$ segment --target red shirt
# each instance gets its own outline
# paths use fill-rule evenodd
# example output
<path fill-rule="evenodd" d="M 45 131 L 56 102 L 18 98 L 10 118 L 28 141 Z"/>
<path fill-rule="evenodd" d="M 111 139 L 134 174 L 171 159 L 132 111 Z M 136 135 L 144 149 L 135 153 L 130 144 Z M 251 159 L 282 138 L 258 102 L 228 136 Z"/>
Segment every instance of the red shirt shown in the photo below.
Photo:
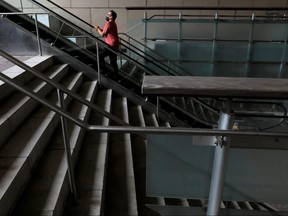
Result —
<path fill-rule="evenodd" d="M 119 48 L 120 43 L 119 42 L 118 31 L 116 23 L 114 21 L 110 20 L 110 21 L 106 23 L 103 29 L 103 32 L 106 37 L 106 43 L 113 47 L 114 48 L 118 50 Z"/>

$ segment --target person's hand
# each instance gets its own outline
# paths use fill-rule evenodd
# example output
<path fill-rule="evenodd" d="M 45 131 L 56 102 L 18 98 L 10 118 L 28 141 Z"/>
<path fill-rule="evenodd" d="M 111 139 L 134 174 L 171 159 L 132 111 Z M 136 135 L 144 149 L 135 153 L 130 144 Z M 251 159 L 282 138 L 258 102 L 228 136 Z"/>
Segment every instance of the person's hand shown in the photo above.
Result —
<path fill-rule="evenodd" d="M 99 27 L 100 28 L 97 24 L 94 28 L 98 31 Z"/>

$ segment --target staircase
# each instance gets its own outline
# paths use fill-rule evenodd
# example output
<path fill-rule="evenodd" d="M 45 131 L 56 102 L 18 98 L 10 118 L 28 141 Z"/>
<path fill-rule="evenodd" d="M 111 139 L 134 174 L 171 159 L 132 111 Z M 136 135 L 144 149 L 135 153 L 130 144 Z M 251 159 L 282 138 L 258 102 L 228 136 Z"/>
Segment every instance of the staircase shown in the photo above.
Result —
<path fill-rule="evenodd" d="M 145 206 L 146 202 L 157 203 L 157 199 L 147 198 L 145 194 L 145 162 L 146 140 L 144 136 L 128 134 L 114 133 L 110 134 L 86 131 L 70 122 L 68 127 L 73 165 L 75 169 L 76 186 L 78 198 L 76 202 L 69 195 L 69 179 L 59 115 L 40 105 L 32 99 L 17 91 L 1 81 L 1 124 L 0 153 L 1 157 L 0 182 L 1 188 L 0 215 L 75 215 L 84 213 L 88 215 L 146 215 L 157 214 Z M 68 64 L 58 63 L 53 56 L 36 56 L 23 61 L 27 64 L 57 82 L 88 100 L 93 102 L 114 115 L 135 126 L 148 126 L 170 125 L 169 122 L 158 120 L 154 114 L 144 109 L 139 105 L 118 94 L 114 90 L 101 87 L 97 81 L 88 81 L 81 72 L 74 71 Z M 35 78 L 19 67 L 14 66 L 2 72 L 32 90 L 39 96 L 48 100 L 54 104 L 58 104 L 57 92 L 49 85 Z M 91 124 L 102 125 L 113 125 L 108 119 L 66 96 L 65 101 L 68 112 Z"/>
<path fill-rule="evenodd" d="M 69 125 L 68 129 L 71 149 L 72 161 L 75 172 L 77 200 L 74 200 L 70 192 L 69 178 L 61 127 L 59 115 L 40 105 L 30 98 L 12 88 L 5 83 L 1 82 L 1 119 L 0 158 L 1 162 L 0 177 L 1 193 L 0 202 L 0 215 L 92 215 L 158 215 L 152 206 L 167 206 L 168 208 L 193 206 L 202 210 L 207 207 L 207 200 L 176 199 L 160 197 L 147 197 L 145 188 L 146 180 L 146 139 L 144 135 L 123 133 L 100 133 L 85 130 L 68 121 Z M 25 63 L 69 89 L 133 126 L 174 127 L 174 123 L 158 118 L 150 111 L 126 97 L 119 94 L 116 90 L 103 87 L 96 81 L 88 80 L 81 72 L 75 71 L 67 64 L 59 63 L 55 57 L 50 56 L 23 57 Z M 57 93 L 51 86 L 33 77 L 26 71 L 16 66 L 9 67 L 3 73 L 35 92 L 39 96 L 48 100 L 54 104 L 58 104 Z M 65 103 L 68 111 L 73 115 L 92 125 L 101 125 L 105 126 L 114 125 L 109 119 L 66 96 Z M 228 209 L 259 210 L 267 212 L 275 210 L 272 206 L 262 203 L 222 202 L 222 208 Z M 147 208 L 147 203 L 151 208 Z"/>

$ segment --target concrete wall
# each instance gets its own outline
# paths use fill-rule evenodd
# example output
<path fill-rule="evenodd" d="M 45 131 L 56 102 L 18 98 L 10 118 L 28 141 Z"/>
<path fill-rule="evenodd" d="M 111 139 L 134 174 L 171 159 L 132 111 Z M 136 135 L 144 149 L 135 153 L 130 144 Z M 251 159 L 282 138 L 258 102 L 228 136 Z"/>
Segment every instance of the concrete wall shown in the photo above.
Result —
<path fill-rule="evenodd" d="M 241 7 L 288 7 L 288 0 L 57 0 L 56 3 L 61 6 L 78 16 L 82 19 L 94 25 L 104 26 L 105 22 L 105 16 L 108 10 L 112 9 L 116 11 L 118 15 L 117 21 L 119 32 L 127 32 L 128 24 L 127 26 L 127 21 L 132 19 L 137 20 L 143 18 L 145 11 L 127 11 L 125 7 L 145 6 L 150 7 L 154 6 L 183 7 L 200 6 Z M 177 13 L 180 11 L 152 11 L 147 14 L 150 15 L 149 13 L 166 14 Z M 201 11 L 195 12 L 192 13 L 201 13 Z M 191 12 L 185 11 L 186 14 Z"/>

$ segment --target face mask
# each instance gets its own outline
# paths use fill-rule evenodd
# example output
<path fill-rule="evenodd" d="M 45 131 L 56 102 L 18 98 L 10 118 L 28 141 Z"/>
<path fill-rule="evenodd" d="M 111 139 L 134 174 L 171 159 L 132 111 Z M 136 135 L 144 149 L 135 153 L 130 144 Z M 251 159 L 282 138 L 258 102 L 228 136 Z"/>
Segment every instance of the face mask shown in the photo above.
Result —
<path fill-rule="evenodd" d="M 105 17 L 106 21 L 109 21 L 109 17 L 107 16 Z"/>

